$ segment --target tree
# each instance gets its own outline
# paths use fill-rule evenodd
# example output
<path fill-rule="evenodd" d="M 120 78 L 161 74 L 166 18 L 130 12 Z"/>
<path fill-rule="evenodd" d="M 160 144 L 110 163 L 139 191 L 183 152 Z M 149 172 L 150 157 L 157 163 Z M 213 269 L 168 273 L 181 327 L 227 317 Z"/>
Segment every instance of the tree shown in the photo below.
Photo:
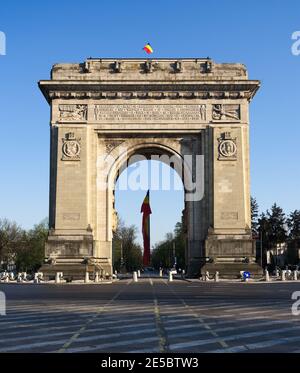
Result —
<path fill-rule="evenodd" d="M 287 258 L 289 263 L 297 264 L 299 261 L 298 250 L 300 246 L 300 210 L 293 210 L 295 211 L 291 212 L 287 220 L 287 225 L 289 230 L 288 241 L 288 249 Z"/>
<path fill-rule="evenodd" d="M 175 226 L 174 233 L 166 233 L 166 239 L 156 244 L 152 253 L 152 259 L 151 259 L 153 267 L 157 269 L 161 267 L 166 268 L 171 268 L 174 264 L 174 248 L 175 250 L 175 255 L 178 268 L 185 269 L 185 237 L 182 223 L 178 222 Z"/>
<path fill-rule="evenodd" d="M 255 238 L 258 236 L 258 229 L 259 223 L 258 225 L 259 207 L 257 201 L 254 197 L 251 197 L 251 223 L 252 233 L 252 237 Z"/>
<path fill-rule="evenodd" d="M 268 228 L 268 239 L 270 247 L 273 248 L 277 246 L 277 244 L 283 243 L 286 242 L 287 236 L 286 222 L 286 218 L 282 208 L 278 206 L 275 202 L 271 207 L 271 211 L 267 210 Z"/>
<path fill-rule="evenodd" d="M 120 219 L 116 230 L 113 236 L 113 265 L 115 269 L 120 270 L 122 263 L 127 271 L 132 271 L 138 269 L 142 267 L 142 251 L 140 245 L 138 245 L 136 241 L 137 237 L 137 227 L 133 225 L 128 227 L 125 226 L 124 222 Z M 121 261 L 123 255 L 123 263 Z"/>
<path fill-rule="evenodd" d="M 289 235 L 288 237 L 290 241 L 300 241 L 300 210 L 293 210 L 295 211 L 291 212 L 287 220 L 287 225 L 289 229 Z"/>
<path fill-rule="evenodd" d="M 175 226 L 174 232 L 175 240 L 175 246 L 176 252 L 177 264 L 178 268 L 184 269 L 186 265 L 185 261 L 186 247 L 186 238 L 184 230 L 184 227 L 182 222 L 177 222 Z"/>
<path fill-rule="evenodd" d="M 16 252 L 15 264 L 16 263 L 17 271 L 36 272 L 40 268 L 44 260 L 45 244 L 48 234 L 48 219 L 44 219 L 43 221 L 38 224 L 34 226 L 34 228 L 26 232 L 23 237 L 22 246 L 21 244 Z"/>
<path fill-rule="evenodd" d="M 4 263 L 3 264 L 5 268 L 10 261 L 14 261 L 16 252 L 20 247 L 24 238 L 25 231 L 15 222 L 10 221 L 7 219 L 0 219 L 0 263 Z"/>

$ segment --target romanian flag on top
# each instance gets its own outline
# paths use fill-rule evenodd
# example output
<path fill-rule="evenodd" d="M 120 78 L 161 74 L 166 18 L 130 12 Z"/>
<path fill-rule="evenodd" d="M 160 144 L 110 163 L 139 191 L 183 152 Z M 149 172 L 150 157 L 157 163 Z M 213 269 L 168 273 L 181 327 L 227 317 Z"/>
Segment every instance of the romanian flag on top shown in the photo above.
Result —
<path fill-rule="evenodd" d="M 148 43 L 144 46 L 143 50 L 148 54 L 154 53 L 153 52 L 153 50 L 150 44 Z"/>
<path fill-rule="evenodd" d="M 141 213 L 143 213 L 142 222 L 142 230 L 144 247 L 143 260 L 143 264 L 144 266 L 148 266 L 150 262 L 150 215 L 152 212 L 150 207 L 150 203 L 149 190 L 148 191 L 141 207 Z"/>

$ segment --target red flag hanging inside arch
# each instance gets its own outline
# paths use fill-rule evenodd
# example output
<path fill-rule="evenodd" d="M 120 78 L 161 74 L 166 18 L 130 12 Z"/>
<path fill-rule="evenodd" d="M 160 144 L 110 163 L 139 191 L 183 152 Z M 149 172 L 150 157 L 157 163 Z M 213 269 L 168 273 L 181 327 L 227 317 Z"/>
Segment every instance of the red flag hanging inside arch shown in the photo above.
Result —
<path fill-rule="evenodd" d="M 143 259 L 143 263 L 144 267 L 149 266 L 150 262 L 150 215 L 152 212 L 150 206 L 150 200 L 149 189 L 148 191 L 141 207 L 141 213 L 143 213 L 142 220 L 142 228 L 143 240 L 144 248 Z"/>

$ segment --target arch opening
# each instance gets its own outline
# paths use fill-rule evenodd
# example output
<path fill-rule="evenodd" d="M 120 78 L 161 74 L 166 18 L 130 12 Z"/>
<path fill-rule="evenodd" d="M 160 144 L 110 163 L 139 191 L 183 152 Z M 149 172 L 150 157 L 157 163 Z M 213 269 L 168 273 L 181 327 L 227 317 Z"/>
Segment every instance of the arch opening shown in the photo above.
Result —
<path fill-rule="evenodd" d="M 151 258 L 150 267 L 157 271 L 161 268 L 168 268 L 175 267 L 179 270 L 185 269 L 186 245 L 186 231 L 183 220 L 185 207 L 184 198 L 184 188 L 182 180 L 176 170 L 161 160 L 154 160 L 148 159 L 140 160 L 136 159 L 116 175 L 113 195 L 112 248 L 112 260 L 113 268 L 119 271 L 130 271 L 142 268 L 143 243 L 141 206 L 146 194 L 150 189 L 151 222 L 150 226 Z M 156 273 L 148 270 L 148 274 Z"/>

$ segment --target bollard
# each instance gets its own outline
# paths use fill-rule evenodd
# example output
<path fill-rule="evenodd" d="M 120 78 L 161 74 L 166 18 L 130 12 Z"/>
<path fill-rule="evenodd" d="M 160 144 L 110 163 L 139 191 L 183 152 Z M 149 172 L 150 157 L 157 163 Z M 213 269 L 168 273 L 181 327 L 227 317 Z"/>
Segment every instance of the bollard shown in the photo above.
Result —
<path fill-rule="evenodd" d="M 162 277 L 163 276 L 163 272 L 161 268 L 159 271 L 159 277 Z"/>
<path fill-rule="evenodd" d="M 60 275 L 61 273 L 60 272 L 56 272 L 55 281 L 56 284 L 59 284 L 60 282 Z"/>
<path fill-rule="evenodd" d="M 139 277 L 140 279 L 141 274 L 139 269 L 137 272 L 138 279 Z"/>
<path fill-rule="evenodd" d="M 10 274 L 10 279 L 12 282 L 15 278 L 14 274 L 12 271 Z"/>
<path fill-rule="evenodd" d="M 173 280 L 173 275 L 172 271 L 169 271 L 168 280 L 170 282 L 174 281 Z"/>
<path fill-rule="evenodd" d="M 270 278 L 269 273 L 267 269 L 265 269 L 265 281 L 268 282 L 270 281 Z"/>
<path fill-rule="evenodd" d="M 209 273 L 207 270 L 205 273 L 205 281 L 209 281 Z"/>
<path fill-rule="evenodd" d="M 275 274 L 276 277 L 278 278 L 280 275 L 279 271 L 280 270 L 276 269 Z"/>
<path fill-rule="evenodd" d="M 135 270 L 133 273 L 133 280 L 134 282 L 138 282 L 137 272 Z"/>
<path fill-rule="evenodd" d="M 8 283 L 9 281 L 9 277 L 7 274 L 4 280 L 5 283 Z"/>
<path fill-rule="evenodd" d="M 286 272 L 287 271 L 283 270 L 281 272 L 281 279 L 282 281 L 286 281 Z"/>
<path fill-rule="evenodd" d="M 38 284 L 39 282 L 39 273 L 35 273 L 34 278 L 34 283 Z"/>
<path fill-rule="evenodd" d="M 245 277 L 244 274 L 245 271 L 240 271 L 241 281 L 244 282 L 248 282 L 248 278 Z"/>
<path fill-rule="evenodd" d="M 84 282 L 87 283 L 89 283 L 89 272 L 86 272 L 85 274 L 85 278 Z"/>
<path fill-rule="evenodd" d="M 297 281 L 297 273 L 298 275 L 297 270 L 294 270 L 293 273 L 293 280 L 296 281 Z"/>
<path fill-rule="evenodd" d="M 20 273 L 18 273 L 17 278 L 17 282 L 22 282 L 23 281 L 22 278 L 22 274 Z"/>
<path fill-rule="evenodd" d="M 220 272 L 216 271 L 215 276 L 215 282 L 219 282 L 219 273 Z"/>
<path fill-rule="evenodd" d="M 95 281 L 96 283 L 99 282 L 99 273 L 97 270 L 95 276 Z"/>

